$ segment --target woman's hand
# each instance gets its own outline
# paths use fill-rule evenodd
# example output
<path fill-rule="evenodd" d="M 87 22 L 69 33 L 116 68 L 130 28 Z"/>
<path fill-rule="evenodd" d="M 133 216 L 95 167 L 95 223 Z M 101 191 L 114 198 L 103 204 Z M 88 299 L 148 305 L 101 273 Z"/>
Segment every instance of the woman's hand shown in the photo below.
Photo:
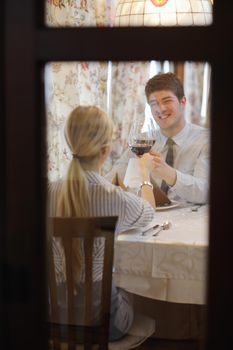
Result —
<path fill-rule="evenodd" d="M 150 177 L 150 173 L 152 170 L 152 165 L 153 165 L 152 161 L 153 157 L 148 153 L 146 153 L 142 156 L 138 157 L 138 160 L 140 168 L 141 176 L 144 181 L 149 181 Z"/>

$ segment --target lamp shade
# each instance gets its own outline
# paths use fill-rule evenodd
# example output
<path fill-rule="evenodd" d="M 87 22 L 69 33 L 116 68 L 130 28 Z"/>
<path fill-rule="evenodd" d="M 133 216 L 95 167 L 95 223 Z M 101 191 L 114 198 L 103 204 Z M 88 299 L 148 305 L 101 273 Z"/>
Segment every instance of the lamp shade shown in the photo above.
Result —
<path fill-rule="evenodd" d="M 114 23 L 115 26 L 194 26 L 210 25 L 212 22 L 212 0 L 119 0 L 117 4 Z"/>

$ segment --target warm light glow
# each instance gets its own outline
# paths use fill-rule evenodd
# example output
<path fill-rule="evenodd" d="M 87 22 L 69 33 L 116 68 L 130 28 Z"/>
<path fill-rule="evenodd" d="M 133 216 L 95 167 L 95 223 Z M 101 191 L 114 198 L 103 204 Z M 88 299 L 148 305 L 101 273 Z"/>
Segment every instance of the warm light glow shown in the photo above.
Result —
<path fill-rule="evenodd" d="M 151 0 L 154 5 L 157 6 L 162 6 L 166 4 L 168 0 Z"/>
<path fill-rule="evenodd" d="M 118 0 L 114 23 L 115 26 L 204 26 L 212 24 L 212 0 Z"/>

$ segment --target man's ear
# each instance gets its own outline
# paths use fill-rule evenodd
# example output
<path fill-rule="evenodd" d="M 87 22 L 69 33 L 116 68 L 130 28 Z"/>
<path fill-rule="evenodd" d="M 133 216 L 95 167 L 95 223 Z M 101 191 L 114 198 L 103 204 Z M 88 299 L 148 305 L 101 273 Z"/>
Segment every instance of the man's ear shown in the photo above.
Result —
<path fill-rule="evenodd" d="M 180 101 L 180 102 L 182 105 L 183 106 L 187 105 L 186 104 L 186 98 L 187 97 L 183 96 Z"/>

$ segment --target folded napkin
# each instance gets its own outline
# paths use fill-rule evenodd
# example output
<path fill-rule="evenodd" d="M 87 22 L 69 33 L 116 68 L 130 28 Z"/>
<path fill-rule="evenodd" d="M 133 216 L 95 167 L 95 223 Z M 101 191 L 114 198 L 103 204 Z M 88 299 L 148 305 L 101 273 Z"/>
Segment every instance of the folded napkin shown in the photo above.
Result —
<path fill-rule="evenodd" d="M 140 169 L 139 162 L 137 158 L 130 158 L 128 164 L 123 182 L 123 185 L 127 188 L 132 189 L 136 188 L 139 189 L 142 182 L 142 180 L 140 176 Z M 166 206 L 167 205 L 171 204 L 170 200 L 167 196 L 157 184 L 155 180 L 151 177 L 150 181 L 153 185 L 153 189 L 156 205 L 158 207 Z"/>
<path fill-rule="evenodd" d="M 153 189 L 156 205 L 158 207 L 166 206 L 167 205 L 171 204 L 171 202 L 169 198 L 167 196 L 157 184 L 155 180 L 152 178 L 151 177 L 151 182 L 153 185 Z"/>
<path fill-rule="evenodd" d="M 139 163 L 137 158 L 130 158 L 128 164 L 123 182 L 126 187 L 131 188 L 140 188 L 140 185 L 142 181 L 140 175 L 140 170 Z"/>

